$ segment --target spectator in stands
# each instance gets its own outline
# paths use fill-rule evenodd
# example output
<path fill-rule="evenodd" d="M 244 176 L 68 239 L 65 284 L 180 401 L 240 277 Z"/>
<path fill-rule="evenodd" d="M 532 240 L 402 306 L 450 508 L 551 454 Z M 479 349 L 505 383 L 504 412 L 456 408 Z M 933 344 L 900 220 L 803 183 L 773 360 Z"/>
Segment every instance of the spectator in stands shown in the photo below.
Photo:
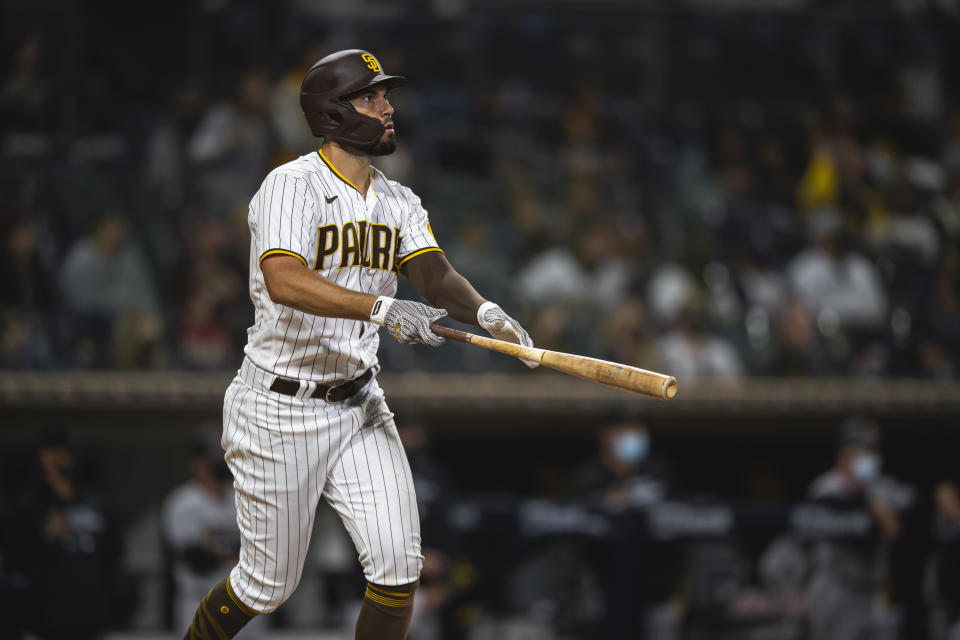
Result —
<path fill-rule="evenodd" d="M 56 325 L 54 309 L 59 298 L 52 255 L 42 252 L 37 224 L 14 210 L 0 217 L 0 271 L 4 276 L 0 281 L 0 366 L 7 368 L 30 369 L 50 365 L 54 360 L 53 337 Z"/>
<path fill-rule="evenodd" d="M 232 255 L 230 226 L 224 222 L 214 219 L 197 219 L 189 224 L 186 258 L 181 263 L 177 279 L 179 288 L 184 294 L 177 333 L 177 349 L 180 363 L 192 368 L 225 368 L 233 365 L 234 349 L 241 346 L 238 342 L 253 321 L 248 295 L 246 279 L 247 260 L 240 261 Z"/>
<path fill-rule="evenodd" d="M 83 480 L 78 463 L 77 449 L 70 434 L 64 428 L 53 428 L 43 432 L 37 449 L 36 475 L 28 487 L 15 499 L 8 552 L 5 556 L 5 571 L 21 575 L 25 588 L 22 625 L 32 637 L 53 640 L 102 638 L 115 611 L 118 549 L 116 533 L 102 501 Z M 4 628 L 8 628 L 10 621 L 3 621 Z"/>
<path fill-rule="evenodd" d="M 908 175 L 908 170 L 899 171 L 891 177 L 885 191 L 885 200 L 888 214 L 874 226 L 871 240 L 886 253 L 899 252 L 905 254 L 918 264 L 933 266 L 940 252 L 940 236 L 932 218 L 926 215 L 925 199 L 922 195 L 920 186 L 930 190 L 932 185 L 924 185 L 924 181 L 934 183 L 938 189 L 943 180 L 942 172 L 936 164 L 915 159 L 908 164 L 913 175 Z"/>
<path fill-rule="evenodd" d="M 251 69 L 242 74 L 237 81 L 233 99 L 219 102 L 211 106 L 202 117 L 187 147 L 191 170 L 196 172 L 200 195 L 205 211 L 217 217 L 226 217 L 239 207 L 245 210 L 253 187 L 261 182 L 261 176 L 268 171 L 276 145 L 276 136 L 270 116 L 273 88 L 263 70 Z"/>
<path fill-rule="evenodd" d="M 873 640 L 883 621 L 877 616 L 880 590 L 888 576 L 888 546 L 900 535 L 901 523 L 898 513 L 908 507 L 913 499 L 912 490 L 893 478 L 882 474 L 879 427 L 871 421 L 861 418 L 850 418 L 842 426 L 834 467 L 816 478 L 809 488 L 809 497 L 814 500 L 828 501 L 839 506 L 862 507 L 870 511 L 879 532 L 879 538 L 859 541 L 824 541 L 816 544 L 813 557 L 813 568 L 809 583 L 810 603 L 810 627 L 812 640 Z"/>
<path fill-rule="evenodd" d="M 935 150 L 940 144 L 938 128 L 942 124 L 946 102 L 946 90 L 941 69 L 938 63 L 935 47 L 927 37 L 915 36 L 908 41 L 907 52 L 896 73 L 896 82 L 904 120 L 910 134 L 912 150 L 921 151 Z"/>
<path fill-rule="evenodd" d="M 960 370 L 960 253 L 953 249 L 944 255 L 939 269 L 934 277 L 934 289 L 920 320 L 923 325 L 918 347 L 920 370 L 926 376 L 947 379 L 954 378 Z"/>
<path fill-rule="evenodd" d="M 795 376 L 816 375 L 827 375 L 835 371 L 834 364 L 830 357 L 821 334 L 817 327 L 816 318 L 807 305 L 797 299 L 789 299 L 772 319 L 776 337 L 774 354 L 765 373 L 773 375 Z"/>
<path fill-rule="evenodd" d="M 26 35 L 15 49 L 12 62 L 0 89 L 0 114 L 5 130 L 41 130 L 48 126 L 51 99 L 53 95 L 49 76 L 44 73 L 43 64 L 46 46 L 46 36 L 41 32 L 35 31 Z"/>
<path fill-rule="evenodd" d="M 507 285 L 511 281 L 509 265 L 499 250 L 496 232 L 493 222 L 480 216 L 463 221 L 456 237 L 451 244 L 448 252 L 464 272 L 478 274 L 475 285 L 478 290 L 484 291 L 486 295 L 493 299 L 503 299 L 511 294 Z"/>
<path fill-rule="evenodd" d="M 738 378 L 744 374 L 745 367 L 738 351 L 728 340 L 711 332 L 709 325 L 709 319 L 702 302 L 703 294 L 697 286 L 688 292 L 670 325 L 670 329 L 659 338 L 657 345 L 659 362 L 662 369 L 679 378 L 718 378 L 731 379 Z"/>
<path fill-rule="evenodd" d="M 144 162 L 144 189 L 163 213 L 169 215 L 183 207 L 190 197 L 193 180 L 188 166 L 187 145 L 192 138 L 203 112 L 203 94 L 198 82 L 194 79 L 186 82 L 176 90 L 172 107 L 163 119 L 154 127 L 147 140 Z"/>
<path fill-rule="evenodd" d="M 822 325 L 830 324 L 848 329 L 864 328 L 875 329 L 882 326 L 886 317 L 887 301 L 878 272 L 871 262 L 851 248 L 844 232 L 839 212 L 833 209 L 820 209 L 812 215 L 809 224 L 812 246 L 797 255 L 788 266 L 787 271 L 790 284 L 801 300 L 811 308 Z"/>
<path fill-rule="evenodd" d="M 606 350 L 609 360 L 640 366 L 651 366 L 655 359 L 655 340 L 646 307 L 640 297 L 625 297 L 614 307 L 609 315 L 604 318 L 602 335 L 598 336 L 603 342 L 596 346 L 599 354 Z"/>
<path fill-rule="evenodd" d="M 125 366 L 150 364 L 156 356 L 156 349 L 162 328 L 152 276 L 147 263 L 138 247 L 129 237 L 126 218 L 117 211 L 107 211 L 96 220 L 90 234 L 78 240 L 68 252 L 61 267 L 59 280 L 63 297 L 70 312 L 73 337 L 78 341 L 75 356 L 82 364 Z"/>
<path fill-rule="evenodd" d="M 673 548 L 661 543 L 653 548 L 650 541 L 640 534 L 643 528 L 631 515 L 664 501 L 676 493 L 675 478 L 671 465 L 652 450 L 650 431 L 644 423 L 628 412 L 622 411 L 607 417 L 598 433 L 598 452 L 575 473 L 573 484 L 574 495 L 588 504 L 625 518 L 615 534 L 589 550 L 604 596 L 606 606 L 602 628 L 605 638 L 659 638 L 665 627 L 669 629 L 677 621 L 669 603 L 674 587 L 673 583 L 678 568 Z"/>
<path fill-rule="evenodd" d="M 176 488 L 166 499 L 163 508 L 162 525 L 164 538 L 172 555 L 174 587 L 173 602 L 173 629 L 186 629 L 193 617 L 198 599 L 203 597 L 211 580 L 220 580 L 236 562 L 240 545 L 240 535 L 237 525 L 231 474 L 219 445 L 219 430 L 204 426 L 196 435 L 189 456 L 190 480 Z M 238 638 L 253 638 L 263 631 L 267 618 L 262 616 L 242 630 Z"/>
<path fill-rule="evenodd" d="M 313 135 L 306 123 L 300 103 L 300 91 L 302 79 L 311 65 L 331 52 L 328 47 L 318 42 L 308 42 L 300 49 L 297 59 L 286 70 L 274 87 L 271 102 L 271 118 L 283 156 L 283 162 L 316 150 L 319 146 L 319 141 Z M 391 177 L 395 174 L 387 172 Z"/>
<path fill-rule="evenodd" d="M 629 286 L 632 267 L 629 258 L 620 251 L 620 240 L 610 224 L 585 224 L 574 235 L 573 248 L 561 243 L 534 256 L 517 272 L 514 290 L 517 300 L 527 305 L 527 312 L 534 314 L 530 326 L 545 347 L 570 351 L 590 339 L 608 312 L 625 297 Z"/>
<path fill-rule="evenodd" d="M 824 209 L 838 208 L 847 216 L 861 223 L 870 211 L 882 206 L 879 196 L 867 180 L 867 164 L 863 148 L 857 137 L 858 129 L 862 126 L 860 110 L 856 101 L 843 91 L 830 96 L 809 135 L 811 150 L 807 165 L 800 179 L 797 190 L 797 205 L 802 212 L 809 213 Z"/>
<path fill-rule="evenodd" d="M 779 312 L 787 301 L 789 290 L 782 273 L 763 261 L 757 251 L 750 247 L 745 247 L 736 253 L 736 258 L 733 271 L 736 281 L 736 285 L 748 307 L 761 309 L 765 313 L 772 316 Z"/>
<path fill-rule="evenodd" d="M 570 101 L 560 119 L 560 125 L 563 139 L 558 156 L 568 174 L 587 179 L 597 175 L 601 169 L 604 159 L 604 154 L 599 143 L 602 124 L 604 103 L 601 92 L 594 86 L 581 84 L 576 90 L 576 94 Z M 588 214 L 587 210 L 579 213 Z"/>
<path fill-rule="evenodd" d="M 179 361 L 186 367 L 208 369 L 225 368 L 231 362 L 234 344 L 233 335 L 228 324 L 221 311 L 221 303 L 225 293 L 222 280 L 218 280 L 215 275 L 204 274 L 200 280 L 192 284 L 181 313 L 178 340 Z"/>
<path fill-rule="evenodd" d="M 757 175 L 746 153 L 743 137 L 737 127 L 726 124 L 720 127 L 713 137 L 711 150 L 713 169 L 713 177 L 718 187 L 729 197 L 748 196 L 757 186 Z"/>
<path fill-rule="evenodd" d="M 787 146 L 783 138 L 775 133 L 767 133 L 761 138 L 758 154 L 758 196 L 765 201 L 792 208 L 795 196 L 795 178 L 790 169 Z"/>
<path fill-rule="evenodd" d="M 574 233 L 574 247 L 559 245 L 546 250 L 533 257 L 516 275 L 517 298 L 531 304 L 548 301 L 564 302 L 568 304 L 591 303 L 606 308 L 615 305 L 623 296 L 629 283 L 630 266 L 624 256 L 618 255 L 618 240 L 612 227 L 607 224 L 585 224 Z"/>
<path fill-rule="evenodd" d="M 524 265 L 534 257 L 555 244 L 557 230 L 552 228 L 549 223 L 550 216 L 545 210 L 545 203 L 539 195 L 528 188 L 518 187 L 512 189 L 506 205 L 506 210 L 509 217 L 509 225 L 510 233 L 503 239 L 506 243 L 502 250 L 508 255 L 511 264 L 518 266 Z"/>

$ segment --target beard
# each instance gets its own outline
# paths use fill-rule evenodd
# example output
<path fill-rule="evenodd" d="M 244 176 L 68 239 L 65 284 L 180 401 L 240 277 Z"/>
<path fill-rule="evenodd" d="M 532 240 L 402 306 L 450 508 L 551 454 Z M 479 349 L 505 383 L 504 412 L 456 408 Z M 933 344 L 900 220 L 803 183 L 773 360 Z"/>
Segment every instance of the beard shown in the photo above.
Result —
<path fill-rule="evenodd" d="M 385 132 L 383 136 L 375 144 L 370 151 L 370 156 L 383 156 L 392 154 L 397 149 L 396 133 L 389 134 Z"/>

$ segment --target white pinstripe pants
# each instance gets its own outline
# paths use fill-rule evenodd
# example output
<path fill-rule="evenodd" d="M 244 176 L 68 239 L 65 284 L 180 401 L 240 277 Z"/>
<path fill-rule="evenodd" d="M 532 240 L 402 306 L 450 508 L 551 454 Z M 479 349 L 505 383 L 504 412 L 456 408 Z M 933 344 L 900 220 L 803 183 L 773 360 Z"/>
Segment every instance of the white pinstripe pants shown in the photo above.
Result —
<path fill-rule="evenodd" d="M 340 403 L 330 404 L 323 400 L 282 395 L 268 389 L 274 377 L 246 360 L 225 393 L 222 444 L 227 462 L 234 476 L 238 524 L 242 538 L 239 560 L 230 575 L 231 586 L 242 601 L 258 612 L 272 612 L 290 596 L 300 581 L 318 502 L 321 496 L 337 511 L 354 543 L 367 581 L 390 587 L 418 580 L 422 564 L 420 526 L 411 472 L 393 420 L 375 376 L 359 393 Z"/>

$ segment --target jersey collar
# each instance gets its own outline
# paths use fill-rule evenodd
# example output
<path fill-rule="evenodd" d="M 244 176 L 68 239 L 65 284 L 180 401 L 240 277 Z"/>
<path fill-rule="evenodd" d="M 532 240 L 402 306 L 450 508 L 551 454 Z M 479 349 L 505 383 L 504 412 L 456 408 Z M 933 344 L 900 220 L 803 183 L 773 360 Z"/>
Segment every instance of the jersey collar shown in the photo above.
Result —
<path fill-rule="evenodd" d="M 318 149 L 317 152 L 320 158 L 333 173 L 341 180 L 363 196 L 365 197 L 362 191 L 342 174 L 323 153 L 322 149 Z M 372 169 L 370 169 L 371 182 L 370 183 L 370 190 L 375 197 L 378 196 L 373 188 L 373 181 L 374 175 Z"/>

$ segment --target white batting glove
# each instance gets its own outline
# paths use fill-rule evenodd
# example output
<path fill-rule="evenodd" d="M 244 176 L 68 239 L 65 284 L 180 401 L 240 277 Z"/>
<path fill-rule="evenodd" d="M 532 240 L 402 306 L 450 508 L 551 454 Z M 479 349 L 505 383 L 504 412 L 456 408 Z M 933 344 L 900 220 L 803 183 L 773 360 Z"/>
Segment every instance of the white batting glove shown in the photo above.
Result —
<path fill-rule="evenodd" d="M 494 338 L 527 346 L 534 347 L 533 342 L 529 335 L 518 322 L 505 313 L 501 307 L 493 302 L 487 301 L 480 305 L 477 312 L 477 319 L 481 327 L 489 332 Z M 521 361 L 531 369 L 538 367 L 539 363 L 521 358 Z"/>
<path fill-rule="evenodd" d="M 418 302 L 407 300 L 400 300 L 385 296 L 380 296 L 374 304 L 370 316 L 370 321 L 387 328 L 394 337 L 402 344 L 421 343 L 436 347 L 441 345 L 446 341 L 442 337 L 435 335 L 430 328 L 430 324 L 447 315 L 447 310 L 439 309 Z"/>

